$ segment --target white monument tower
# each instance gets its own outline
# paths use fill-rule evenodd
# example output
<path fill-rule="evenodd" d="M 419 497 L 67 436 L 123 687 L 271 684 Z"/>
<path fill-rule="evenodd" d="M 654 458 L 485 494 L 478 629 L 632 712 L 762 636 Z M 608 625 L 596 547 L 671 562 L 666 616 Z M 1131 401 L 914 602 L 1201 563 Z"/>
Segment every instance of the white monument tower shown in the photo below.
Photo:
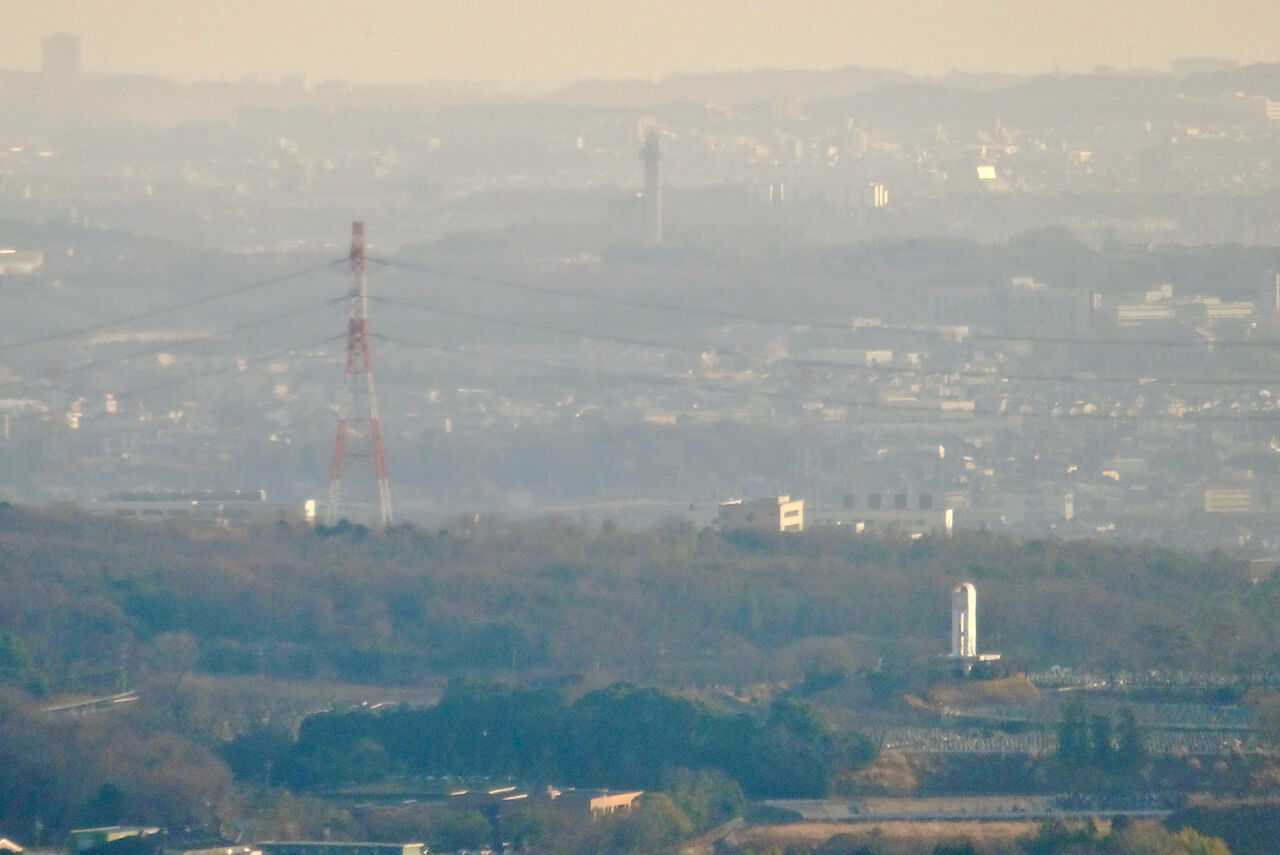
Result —
<path fill-rule="evenodd" d="M 961 659 L 977 659 L 976 587 L 971 583 L 965 582 L 955 587 L 952 592 L 952 630 L 951 657 Z"/>

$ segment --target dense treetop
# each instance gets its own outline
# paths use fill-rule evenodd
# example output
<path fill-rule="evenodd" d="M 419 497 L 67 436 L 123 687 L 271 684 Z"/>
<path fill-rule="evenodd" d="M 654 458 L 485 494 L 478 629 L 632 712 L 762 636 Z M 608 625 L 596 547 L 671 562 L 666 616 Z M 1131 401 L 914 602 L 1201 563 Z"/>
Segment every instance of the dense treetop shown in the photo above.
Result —
<path fill-rule="evenodd" d="M 923 663 L 948 649 L 950 587 L 964 579 L 978 584 L 980 647 L 1001 651 L 1022 665 L 1209 669 L 1271 668 L 1280 630 L 1280 579 L 1251 584 L 1240 565 L 1219 554 L 1199 556 L 1155 549 L 964 534 L 949 539 L 889 540 L 831 530 L 792 535 L 726 534 L 676 526 L 635 533 L 549 521 L 429 531 L 404 525 L 382 534 L 343 524 L 327 531 L 273 526 L 256 531 L 220 531 L 99 519 L 66 509 L 42 511 L 4 505 L 0 520 L 0 670 L 33 689 L 110 689 L 125 675 L 190 668 L 216 673 L 262 673 L 276 677 L 331 677 L 373 683 L 407 682 L 442 674 L 515 672 L 522 678 L 589 672 L 657 684 L 734 683 L 801 676 L 805 671 L 874 668 L 878 662 Z"/>
<path fill-rule="evenodd" d="M 875 747 L 861 735 L 833 733 L 815 708 L 790 699 L 778 699 L 763 716 L 718 714 L 702 704 L 653 689 L 619 684 L 571 699 L 568 693 L 553 687 L 524 690 L 454 680 L 437 706 L 425 709 L 398 707 L 320 713 L 303 720 L 296 741 L 269 727 L 257 728 L 225 746 L 222 752 L 239 779 L 284 784 L 295 790 L 330 789 L 350 782 L 377 781 L 390 776 L 453 775 L 620 790 L 664 788 L 677 770 L 713 770 L 756 797 L 821 797 L 827 795 L 833 775 L 865 766 L 875 757 Z"/>

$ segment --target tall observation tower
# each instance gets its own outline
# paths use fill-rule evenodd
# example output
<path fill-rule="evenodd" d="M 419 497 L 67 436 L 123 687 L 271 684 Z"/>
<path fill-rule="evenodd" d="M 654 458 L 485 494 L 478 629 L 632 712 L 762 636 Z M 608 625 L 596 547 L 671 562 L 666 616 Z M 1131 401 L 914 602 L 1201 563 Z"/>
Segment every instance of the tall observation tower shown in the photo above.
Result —
<path fill-rule="evenodd" d="M 995 652 L 979 653 L 977 639 L 977 599 L 976 586 L 970 582 L 964 582 L 953 588 L 951 596 L 951 645 L 950 658 L 962 660 L 965 665 L 966 673 L 969 666 L 977 662 L 991 662 L 1001 659 L 1001 654 Z"/>
<path fill-rule="evenodd" d="M 662 198 L 660 170 L 660 163 L 662 156 L 659 146 L 659 138 L 656 129 L 649 129 L 639 154 L 644 166 L 644 216 L 645 240 L 656 246 L 662 243 L 663 237 Z"/>
<path fill-rule="evenodd" d="M 951 654 L 952 658 L 971 659 L 977 658 L 976 588 L 973 584 L 968 582 L 958 585 L 952 592 L 952 611 Z"/>

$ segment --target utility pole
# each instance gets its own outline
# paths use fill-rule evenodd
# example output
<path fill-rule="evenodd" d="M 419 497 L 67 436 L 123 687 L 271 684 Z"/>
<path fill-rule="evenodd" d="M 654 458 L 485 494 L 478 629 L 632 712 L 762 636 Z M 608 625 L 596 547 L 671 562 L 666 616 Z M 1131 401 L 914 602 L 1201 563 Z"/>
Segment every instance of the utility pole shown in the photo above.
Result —
<path fill-rule="evenodd" d="M 365 249 L 364 222 L 353 222 L 350 261 L 352 284 L 349 300 L 346 355 L 346 386 L 338 420 L 325 525 L 334 525 L 339 517 L 339 507 L 343 500 L 343 479 L 347 459 L 371 459 L 379 496 L 378 520 L 380 527 L 385 528 L 392 522 L 392 509 L 388 475 L 380 430 L 379 411 L 371 367 L 371 352 L 368 329 L 368 303 Z"/>

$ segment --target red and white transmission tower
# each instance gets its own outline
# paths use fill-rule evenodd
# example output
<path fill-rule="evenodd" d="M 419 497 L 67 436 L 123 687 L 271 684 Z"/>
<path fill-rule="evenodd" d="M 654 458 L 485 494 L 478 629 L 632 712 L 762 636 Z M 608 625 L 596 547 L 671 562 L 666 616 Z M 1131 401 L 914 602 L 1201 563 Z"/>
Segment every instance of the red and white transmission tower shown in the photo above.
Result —
<path fill-rule="evenodd" d="M 371 367 L 371 358 L 368 328 L 368 305 L 364 229 L 364 222 L 353 222 L 350 267 L 353 277 L 347 333 L 345 395 L 339 412 L 325 525 L 335 525 L 342 500 L 344 470 L 347 459 L 372 459 L 379 495 L 379 524 L 384 528 L 392 522 L 392 509 L 388 476 L 380 430 L 379 411 Z"/>

